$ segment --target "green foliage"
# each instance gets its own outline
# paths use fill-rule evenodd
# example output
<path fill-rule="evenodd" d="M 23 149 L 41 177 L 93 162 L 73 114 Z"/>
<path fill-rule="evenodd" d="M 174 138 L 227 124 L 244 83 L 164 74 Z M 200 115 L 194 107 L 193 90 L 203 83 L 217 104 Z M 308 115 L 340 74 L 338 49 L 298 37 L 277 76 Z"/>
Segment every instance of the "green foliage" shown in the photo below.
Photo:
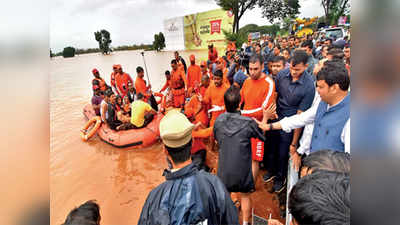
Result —
<path fill-rule="evenodd" d="M 148 50 L 152 49 L 152 45 L 149 45 L 141 44 L 139 45 L 127 45 L 119 46 L 113 49 L 116 51 L 131 50 L 136 50 L 141 49 Z"/>
<path fill-rule="evenodd" d="M 275 36 L 281 31 L 280 26 L 276 24 L 272 25 L 259 26 L 255 24 L 249 24 L 239 29 L 240 30 L 236 33 L 231 33 L 224 30 L 223 30 L 226 40 L 231 41 L 235 41 L 236 45 L 236 46 L 240 47 L 243 43 L 247 42 L 249 33 L 258 32 L 262 34 L 267 34 L 271 36 Z"/>
<path fill-rule="evenodd" d="M 217 4 L 218 5 L 225 10 L 232 10 L 233 14 L 234 14 L 233 33 L 237 33 L 239 30 L 239 22 L 244 13 L 248 10 L 252 10 L 256 5 L 259 0 L 215 0 Z"/>
<path fill-rule="evenodd" d="M 64 58 L 70 57 L 74 57 L 75 55 L 75 48 L 71 47 L 68 47 L 64 48 L 64 49 L 62 54 Z"/>
<path fill-rule="evenodd" d="M 109 46 L 112 41 L 110 38 L 110 34 L 107 30 L 101 29 L 103 30 L 97 31 L 94 33 L 96 41 L 99 43 L 99 48 L 103 54 L 109 54 L 110 50 Z"/>
<path fill-rule="evenodd" d="M 272 25 L 259 26 L 255 24 L 249 24 L 239 29 L 239 33 L 245 33 L 246 35 L 246 41 L 247 39 L 247 35 L 250 33 L 255 32 L 259 32 L 262 34 L 267 34 L 273 36 L 275 36 L 280 30 L 280 26 L 276 24 Z"/>
<path fill-rule="evenodd" d="M 239 32 L 235 33 L 228 32 L 224 30 L 223 31 L 223 32 L 225 36 L 226 40 L 230 41 L 234 41 L 236 46 L 240 48 L 240 45 L 241 47 L 243 43 L 247 42 L 247 34 L 243 32 Z"/>
<path fill-rule="evenodd" d="M 325 21 L 327 25 L 333 25 L 337 24 L 339 17 L 342 16 L 348 15 L 350 12 L 350 0 L 321 0 L 321 3 L 324 9 L 325 15 Z"/>
<path fill-rule="evenodd" d="M 154 39 L 152 47 L 154 50 L 159 51 L 165 47 L 165 38 L 162 32 L 158 33 L 160 34 L 155 34 L 154 37 Z"/>
<path fill-rule="evenodd" d="M 295 18 L 299 13 L 300 4 L 299 6 L 299 0 L 260 0 L 258 1 L 258 5 L 262 10 L 262 16 L 266 18 L 272 23 L 277 19 L 279 20 L 283 20 L 286 18 Z"/>

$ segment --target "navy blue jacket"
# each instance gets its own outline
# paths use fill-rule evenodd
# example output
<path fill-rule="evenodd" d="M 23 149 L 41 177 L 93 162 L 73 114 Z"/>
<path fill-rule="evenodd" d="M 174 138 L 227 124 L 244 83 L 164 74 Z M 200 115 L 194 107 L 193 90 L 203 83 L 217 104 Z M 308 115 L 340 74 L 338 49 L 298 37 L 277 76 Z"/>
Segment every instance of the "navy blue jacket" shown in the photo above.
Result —
<path fill-rule="evenodd" d="M 167 172 L 166 177 L 166 181 L 151 191 L 144 204 L 138 224 L 141 225 L 177 225 L 206 224 L 210 225 L 225 224 L 239 224 L 237 209 L 234 205 L 224 185 L 217 176 L 212 175 L 204 171 L 199 171 L 193 163 L 173 173 Z"/>

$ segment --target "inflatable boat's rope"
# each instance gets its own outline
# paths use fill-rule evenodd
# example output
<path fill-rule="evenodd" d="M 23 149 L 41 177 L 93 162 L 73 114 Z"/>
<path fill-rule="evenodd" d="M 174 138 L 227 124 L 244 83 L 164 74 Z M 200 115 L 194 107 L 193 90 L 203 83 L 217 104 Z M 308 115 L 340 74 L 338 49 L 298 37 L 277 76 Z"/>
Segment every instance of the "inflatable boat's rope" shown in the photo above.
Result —
<path fill-rule="evenodd" d="M 144 127 L 149 130 L 156 136 L 159 141 L 160 137 L 161 136 L 157 135 L 157 133 L 155 131 L 147 127 Z"/>

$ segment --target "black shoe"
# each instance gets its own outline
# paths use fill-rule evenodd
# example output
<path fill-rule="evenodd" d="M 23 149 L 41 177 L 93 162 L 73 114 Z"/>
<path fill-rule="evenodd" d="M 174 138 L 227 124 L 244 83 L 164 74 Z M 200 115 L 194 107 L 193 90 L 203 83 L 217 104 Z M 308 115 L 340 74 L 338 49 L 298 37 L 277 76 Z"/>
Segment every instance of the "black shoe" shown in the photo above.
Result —
<path fill-rule="evenodd" d="M 268 172 L 263 176 L 263 181 L 266 183 L 271 182 L 275 177 L 275 176 Z"/>
<path fill-rule="evenodd" d="M 286 185 L 286 178 L 284 181 L 280 180 L 275 180 L 274 182 L 273 189 L 275 193 L 279 193 L 282 192 L 282 189 L 283 191 Z"/>

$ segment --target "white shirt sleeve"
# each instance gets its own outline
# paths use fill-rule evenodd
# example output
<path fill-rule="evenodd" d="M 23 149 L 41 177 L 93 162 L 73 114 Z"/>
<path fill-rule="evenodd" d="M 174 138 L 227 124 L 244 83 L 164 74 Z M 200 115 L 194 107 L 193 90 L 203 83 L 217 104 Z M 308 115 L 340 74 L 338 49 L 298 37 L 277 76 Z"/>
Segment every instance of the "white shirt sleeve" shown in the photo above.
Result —
<path fill-rule="evenodd" d="M 281 125 L 283 131 L 287 132 L 288 133 L 292 131 L 294 129 L 304 127 L 305 125 L 313 123 L 315 118 L 316 114 L 320 101 L 320 97 L 317 92 L 316 92 L 314 100 L 312 106 L 307 110 L 299 114 L 294 115 L 290 117 L 286 117 L 279 121 Z"/>
<path fill-rule="evenodd" d="M 341 136 L 341 140 L 342 142 L 345 146 L 345 152 L 349 153 L 350 155 L 350 118 L 349 118 L 346 123 L 342 131 Z"/>
<path fill-rule="evenodd" d="M 310 153 L 310 149 L 312 137 L 313 130 L 314 128 L 314 124 L 309 124 L 307 125 L 306 125 L 303 131 L 303 133 L 299 142 L 299 147 L 297 150 L 298 153 L 302 155 L 304 154 L 309 155 Z"/>

